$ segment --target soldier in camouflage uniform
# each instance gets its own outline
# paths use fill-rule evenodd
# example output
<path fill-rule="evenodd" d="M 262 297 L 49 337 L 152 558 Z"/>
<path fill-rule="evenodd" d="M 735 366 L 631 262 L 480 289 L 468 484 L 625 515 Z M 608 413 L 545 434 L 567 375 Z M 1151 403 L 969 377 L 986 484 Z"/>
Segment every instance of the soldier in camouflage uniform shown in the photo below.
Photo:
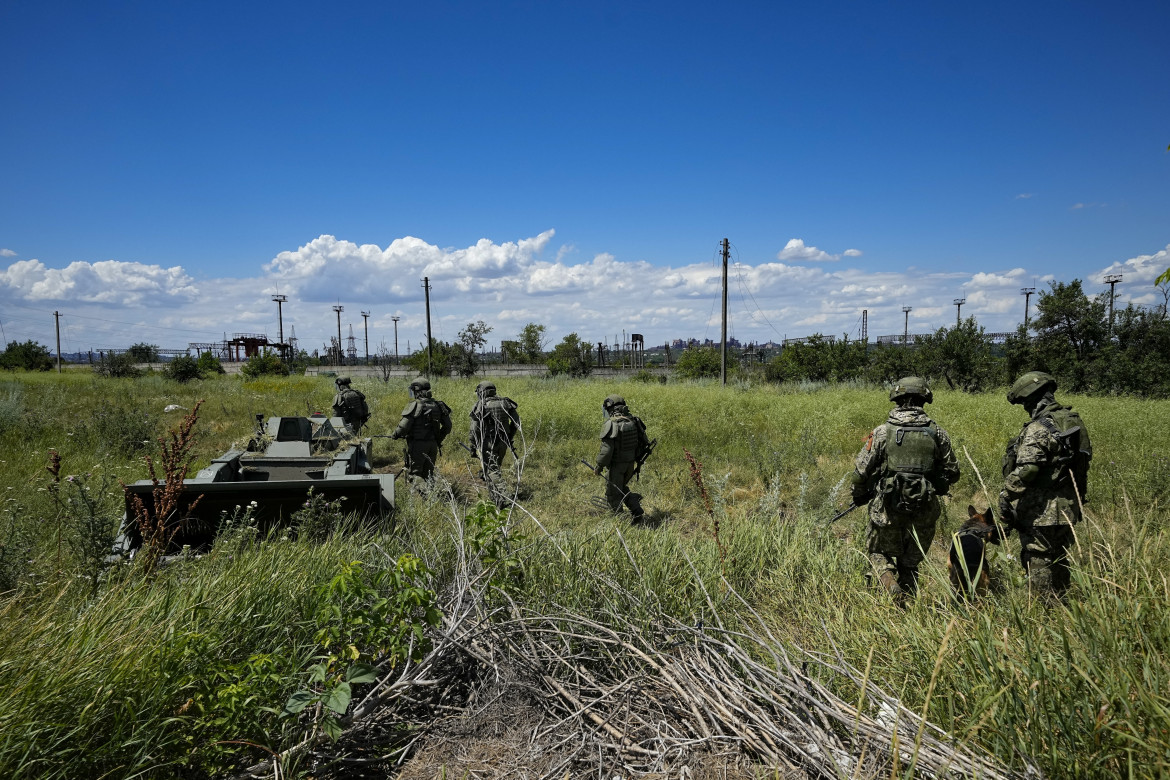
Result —
<path fill-rule="evenodd" d="M 405 463 L 406 471 L 410 477 L 427 480 L 432 476 L 442 442 L 451 431 L 450 406 L 433 398 L 429 381 L 417 378 L 409 386 L 411 400 L 403 410 L 401 419 L 391 437 L 395 439 L 407 438 L 407 449 Z"/>
<path fill-rule="evenodd" d="M 601 435 L 601 448 L 596 460 L 595 473 L 600 476 L 604 468 L 609 468 L 606 486 L 606 499 L 612 512 L 620 512 L 623 504 L 630 509 L 633 523 L 640 523 L 645 519 L 640 495 L 629 490 L 629 482 L 633 478 L 639 457 L 650 447 L 645 425 L 639 418 L 631 414 L 623 397 L 611 394 L 604 401 L 602 407 L 606 419 Z"/>
<path fill-rule="evenodd" d="M 881 586 L 899 601 L 915 593 L 919 566 L 934 539 L 937 520 L 941 512 L 940 496 L 945 495 L 961 475 L 948 435 L 925 414 L 923 406 L 933 400 L 932 392 L 925 380 L 917 377 L 906 377 L 895 383 L 889 399 L 897 404 L 885 423 L 872 430 L 856 459 L 852 482 L 853 501 L 857 506 L 868 502 L 867 550 L 873 572 Z"/>
<path fill-rule="evenodd" d="M 1087 429 L 1078 414 L 1055 400 L 1056 381 L 1050 374 L 1034 371 L 1022 375 L 1012 386 L 1007 395 L 1009 403 L 1022 405 L 1031 418 L 1008 448 L 1003 460 L 1004 488 L 999 497 L 999 511 L 1006 528 L 1019 531 L 1021 542 L 1021 560 L 1033 588 L 1059 595 L 1067 589 L 1069 582 L 1067 551 L 1074 541 L 1073 526 L 1081 520 L 1081 505 L 1087 500 L 1086 483 L 1092 451 Z"/>
<path fill-rule="evenodd" d="M 482 476 L 489 486 L 494 499 L 498 503 L 503 495 L 504 484 L 501 472 L 502 459 L 510 448 L 515 458 L 513 438 L 521 423 L 517 404 L 509 398 L 498 395 L 494 382 L 483 381 L 476 387 L 477 401 L 470 413 L 470 448 L 480 460 Z"/>
<path fill-rule="evenodd" d="M 351 388 L 351 379 L 347 377 L 340 377 L 335 380 L 337 391 L 332 403 L 332 410 L 333 416 L 340 416 L 353 433 L 357 434 L 369 418 L 369 413 L 364 394 Z"/>

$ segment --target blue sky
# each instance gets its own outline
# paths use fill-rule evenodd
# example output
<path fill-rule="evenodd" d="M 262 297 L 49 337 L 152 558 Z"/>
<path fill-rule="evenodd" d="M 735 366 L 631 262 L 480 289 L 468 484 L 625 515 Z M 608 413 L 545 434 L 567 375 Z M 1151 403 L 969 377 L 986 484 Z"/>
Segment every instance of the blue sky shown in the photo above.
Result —
<path fill-rule="evenodd" d="M 235 332 L 277 331 L 273 291 L 288 294 L 284 322 L 311 349 L 337 330 L 332 304 L 342 303 L 345 330 L 370 310 L 371 342 L 392 337 L 390 315 L 402 316 L 399 341 L 417 344 L 423 332 L 420 279 L 432 278 L 435 330 L 449 340 L 472 318 L 494 326 L 490 341 L 512 337 L 526 321 L 545 322 L 554 341 L 571 330 L 594 342 L 625 330 L 643 332 L 649 342 L 718 335 L 718 242 L 732 242 L 732 332 L 743 340 L 853 331 L 868 307 L 871 336 L 902 331 L 902 306 L 912 306 L 911 329 L 919 332 L 954 322 L 953 297 L 990 330 L 1010 330 L 1023 316 L 1019 287 L 1081 277 L 1094 292 L 1104 271 L 1124 273 L 1120 298 L 1154 304 L 1153 276 L 1170 264 L 1170 46 L 1170 3 L 894 3 L 353 3 L 342 9 L 318 4 L 9 2 L 0 8 L 0 322 L 6 339 L 52 341 L 52 310 L 63 311 L 65 350 L 122 346 L 141 339 L 173 348 Z"/>

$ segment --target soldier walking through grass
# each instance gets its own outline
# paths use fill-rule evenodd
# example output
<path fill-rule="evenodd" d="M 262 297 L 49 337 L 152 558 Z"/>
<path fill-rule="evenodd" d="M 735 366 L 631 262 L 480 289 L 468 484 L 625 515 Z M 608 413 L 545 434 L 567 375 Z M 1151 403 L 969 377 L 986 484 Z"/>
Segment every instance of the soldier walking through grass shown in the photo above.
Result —
<path fill-rule="evenodd" d="M 1082 505 L 1087 499 L 1087 479 L 1092 453 L 1088 431 L 1078 413 L 1056 401 L 1054 394 L 1058 383 L 1048 373 L 1033 371 L 1020 376 L 1007 393 L 1009 404 L 1021 405 L 1031 418 L 1008 446 L 1003 459 L 1004 488 L 999 497 L 999 512 L 1009 535 L 1012 528 L 1019 532 L 1021 543 L 1021 560 L 1032 588 L 1061 596 L 1068 587 L 1070 578 L 1067 553 L 1074 540 L 1073 528 L 1081 519 Z"/>
<path fill-rule="evenodd" d="M 338 377 L 335 381 L 337 390 L 332 403 L 332 412 L 334 416 L 340 416 L 353 433 L 357 434 L 368 420 L 370 415 L 368 406 L 363 393 L 351 388 L 351 377 Z"/>
<path fill-rule="evenodd" d="M 407 440 L 405 466 L 408 476 L 420 480 L 428 480 L 432 477 L 442 443 L 452 428 L 449 405 L 432 397 L 430 381 L 419 378 L 409 384 L 411 400 L 404 409 L 400 421 L 390 438 Z"/>
<path fill-rule="evenodd" d="M 852 482 L 853 501 L 857 506 L 868 502 L 868 522 L 866 543 L 871 569 L 866 579 L 876 577 L 881 587 L 900 602 L 916 593 L 919 567 L 933 540 L 941 510 L 940 499 L 959 478 L 960 472 L 948 435 L 923 410 L 924 405 L 933 401 L 933 395 L 925 379 L 910 376 L 899 380 L 891 390 L 890 400 L 897 404 L 885 422 L 870 433 L 856 459 Z"/>
<path fill-rule="evenodd" d="M 652 448 L 643 421 L 631 414 L 623 397 L 611 394 L 604 401 L 602 406 L 605 422 L 601 434 L 601 446 L 596 461 L 595 473 L 600 476 L 605 468 L 609 468 L 606 486 L 606 499 L 611 511 L 620 512 L 623 504 L 630 510 L 633 524 L 641 523 L 645 519 L 640 495 L 630 491 L 629 484 L 637 471 L 639 463 Z"/>
<path fill-rule="evenodd" d="M 504 483 L 501 471 L 502 461 L 507 451 L 512 450 L 515 459 L 514 436 L 520 426 L 520 418 L 517 404 L 509 398 L 497 395 L 497 388 L 492 381 L 482 381 L 476 388 L 477 400 L 470 413 L 470 449 L 480 460 L 482 477 L 488 483 L 493 499 L 498 504 L 504 493 Z"/>

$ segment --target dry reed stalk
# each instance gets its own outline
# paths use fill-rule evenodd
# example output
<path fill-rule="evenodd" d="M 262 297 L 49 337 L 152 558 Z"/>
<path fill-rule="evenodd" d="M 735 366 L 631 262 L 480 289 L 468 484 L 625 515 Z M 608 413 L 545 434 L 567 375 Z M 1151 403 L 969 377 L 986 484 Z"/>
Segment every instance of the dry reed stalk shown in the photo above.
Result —
<path fill-rule="evenodd" d="M 153 573 L 168 546 L 202 498 L 198 497 L 188 506 L 182 518 L 177 516 L 184 483 L 193 461 L 191 451 L 196 442 L 194 429 L 203 400 L 199 400 L 176 428 L 169 431 L 169 437 L 159 438 L 160 449 L 159 460 L 162 471 L 161 480 L 150 454 L 144 457 L 152 484 L 153 515 L 138 495 L 131 495 L 125 483 L 121 483 L 134 511 L 134 522 L 142 538 L 143 567 L 146 574 Z"/>

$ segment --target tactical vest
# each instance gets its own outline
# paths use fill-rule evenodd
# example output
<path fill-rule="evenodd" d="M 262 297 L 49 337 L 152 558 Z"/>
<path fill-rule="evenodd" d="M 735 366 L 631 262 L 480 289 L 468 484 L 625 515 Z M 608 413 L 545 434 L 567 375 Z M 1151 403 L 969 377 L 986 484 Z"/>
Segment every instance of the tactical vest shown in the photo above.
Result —
<path fill-rule="evenodd" d="M 611 421 L 615 435 L 613 461 L 620 462 L 632 461 L 636 460 L 639 453 L 639 428 L 638 423 L 634 418 L 623 416 L 614 416 Z"/>
<path fill-rule="evenodd" d="M 1034 423 L 1040 424 L 1058 443 L 1058 453 L 1047 465 L 1045 477 L 1052 486 L 1066 484 L 1070 476 L 1074 481 L 1077 492 L 1082 502 L 1088 502 L 1087 479 L 1092 454 L 1086 438 L 1082 433 L 1083 425 L 1078 413 L 1068 408 L 1060 407 L 1025 424 L 1020 433 L 1009 445 L 1002 460 L 1002 471 L 1005 478 L 1016 468 L 1018 447 L 1028 426 Z"/>
<path fill-rule="evenodd" d="M 515 403 L 506 397 L 493 396 L 484 401 L 482 422 L 484 426 L 485 437 L 489 440 L 498 436 L 505 438 L 510 442 L 515 434 L 516 424 L 513 412 L 517 407 Z"/>
<path fill-rule="evenodd" d="M 432 441 L 438 441 L 441 434 L 442 426 L 443 408 L 441 402 L 431 398 L 416 399 L 416 406 L 413 424 L 410 431 L 411 438 L 415 440 Z"/>
<path fill-rule="evenodd" d="M 359 391 L 350 389 L 343 392 L 342 396 L 343 410 L 343 418 L 351 418 L 363 424 L 369 417 L 369 410 L 364 395 Z"/>
<path fill-rule="evenodd" d="M 932 423 L 926 426 L 899 426 L 886 422 L 886 434 L 884 475 L 880 485 L 887 507 L 902 512 L 912 512 L 922 509 L 937 492 L 930 479 L 935 466 L 938 435 L 936 426 Z"/>

